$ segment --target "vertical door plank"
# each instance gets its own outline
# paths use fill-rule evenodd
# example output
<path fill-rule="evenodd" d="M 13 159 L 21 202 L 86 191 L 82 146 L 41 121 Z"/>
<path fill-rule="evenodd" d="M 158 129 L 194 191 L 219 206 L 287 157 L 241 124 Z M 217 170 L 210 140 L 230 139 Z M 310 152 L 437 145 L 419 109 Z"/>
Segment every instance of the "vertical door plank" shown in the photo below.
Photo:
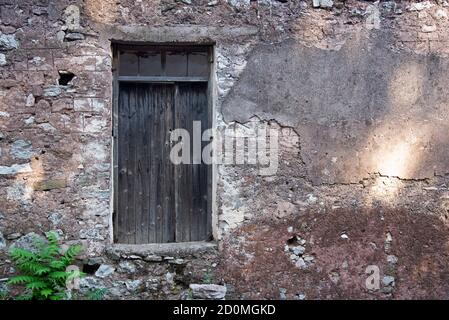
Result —
<path fill-rule="evenodd" d="M 127 160 L 128 154 L 127 141 L 129 126 L 128 112 L 129 106 L 129 92 L 121 87 L 119 95 L 119 103 L 118 110 L 119 114 L 118 125 L 118 132 L 116 133 L 118 137 L 118 165 L 117 172 L 118 170 L 117 202 L 117 217 L 118 221 L 117 232 L 117 241 L 123 243 L 127 243 L 127 235 L 126 237 L 127 230 L 128 202 L 127 175 Z"/>
<path fill-rule="evenodd" d="M 164 173 L 165 178 L 164 181 L 164 231 L 163 242 L 175 242 L 174 231 L 174 197 L 173 170 L 174 166 L 170 159 L 170 151 L 171 147 L 170 140 L 170 134 L 173 129 L 173 102 L 174 89 L 173 85 L 165 85 L 165 98 L 164 121 Z"/>
<path fill-rule="evenodd" d="M 208 216 L 212 214 L 208 211 L 209 196 L 209 182 L 212 178 L 209 172 L 211 165 L 207 165 L 203 163 L 200 165 L 199 176 L 199 195 L 200 199 L 199 208 L 199 219 L 198 240 L 209 240 Z M 210 122 L 209 109 L 207 101 L 207 88 L 200 88 L 200 91 L 198 93 L 198 103 L 196 109 L 198 118 L 201 122 L 201 131 L 202 133 L 210 128 L 211 126 Z M 207 141 L 202 141 L 202 151 L 209 142 Z"/>
<path fill-rule="evenodd" d="M 177 176 L 177 187 L 175 191 L 177 204 L 176 209 L 177 210 L 176 215 L 176 241 L 179 242 L 189 241 L 190 237 L 190 234 L 188 226 L 190 225 L 190 215 L 189 213 L 191 208 L 190 201 L 191 200 L 188 196 L 191 187 L 189 184 L 189 176 L 188 171 L 190 168 L 190 164 L 176 164 Z M 181 129 L 185 129 L 189 132 L 189 121 L 188 117 L 189 113 L 186 109 L 186 91 L 183 85 L 178 84 L 176 89 L 175 106 L 175 128 Z M 184 147 L 182 152 L 191 152 L 191 145 L 190 141 L 183 141 Z M 190 148 L 187 148 L 187 143 L 190 147 Z"/>
<path fill-rule="evenodd" d="M 182 213 L 182 209 L 183 205 L 182 200 L 182 195 L 180 191 L 183 187 L 184 181 L 182 181 L 183 173 L 182 175 L 183 164 L 179 164 L 175 166 L 176 177 L 175 175 L 176 182 L 175 185 L 175 195 L 176 225 L 176 241 L 179 242 L 183 241 L 184 238 L 182 226 L 184 225 L 184 216 Z M 175 92 L 175 128 L 180 129 L 185 128 L 182 117 L 182 113 L 181 102 L 182 97 L 180 91 L 179 85 L 176 85 Z M 179 144 L 181 140 L 179 140 L 174 143 Z"/>
<path fill-rule="evenodd" d="M 149 153 L 149 158 L 150 178 L 148 182 L 150 187 L 149 190 L 149 213 L 150 217 L 149 232 L 149 243 L 156 243 L 156 191 L 157 187 L 156 180 L 156 173 L 155 154 L 154 149 L 156 145 L 155 142 L 155 137 L 156 133 L 155 128 L 155 122 L 157 117 L 156 110 L 156 101 L 155 97 L 157 93 L 153 90 L 149 89 L 147 93 L 149 100 L 149 104 L 150 120 L 148 125 L 150 126 L 149 131 L 150 148 Z"/>
<path fill-rule="evenodd" d="M 207 240 L 207 214 L 208 192 L 208 185 L 203 185 L 208 179 L 208 166 L 204 164 L 190 164 L 177 165 L 176 171 L 178 172 L 177 177 L 176 200 L 177 198 L 176 213 L 176 220 L 177 236 L 176 241 L 180 242 L 185 241 L 192 241 Z M 201 84 L 184 83 L 178 85 L 175 107 L 175 126 L 178 128 L 185 128 L 190 134 L 190 159 L 193 160 L 193 121 L 201 121 L 201 127 L 202 131 L 209 127 L 207 100 L 207 85 Z"/>
<path fill-rule="evenodd" d="M 128 214 L 127 237 L 127 243 L 136 243 L 135 238 L 136 229 L 135 218 L 135 196 L 136 174 L 136 140 L 135 142 L 136 134 L 136 128 L 137 124 L 135 122 L 137 118 L 135 112 L 136 114 L 136 87 L 134 86 L 130 88 L 129 101 L 129 112 L 128 116 L 129 118 L 129 134 L 127 143 L 129 147 L 128 153 Z"/>
<path fill-rule="evenodd" d="M 136 126 L 135 130 L 136 134 L 135 140 L 136 156 L 136 169 L 135 205 L 135 212 L 136 236 L 135 243 L 145 243 L 144 237 L 143 226 L 144 213 L 143 210 L 144 195 L 143 191 L 144 171 L 143 165 L 145 156 L 143 151 L 144 147 L 144 110 L 145 106 L 144 101 L 144 95 L 147 90 L 146 90 L 145 86 L 139 85 L 136 88 L 136 109 L 135 114 L 136 118 L 135 122 Z"/>
<path fill-rule="evenodd" d="M 199 165 L 199 200 L 199 226 L 197 240 L 209 240 L 208 216 L 212 214 L 208 209 L 208 203 L 210 202 L 209 195 L 209 182 L 212 178 L 209 172 L 211 165 L 203 164 Z M 211 127 L 208 102 L 207 96 L 207 85 L 204 84 L 199 87 L 197 92 L 198 96 L 198 102 L 196 107 L 197 113 L 197 117 L 201 122 L 201 131 L 202 133 Z M 202 151 L 209 142 L 207 141 L 202 141 Z"/>
<path fill-rule="evenodd" d="M 175 241 L 180 242 L 182 238 L 182 230 L 181 228 L 182 224 L 181 205 L 181 201 L 179 193 L 179 189 L 181 184 L 180 177 L 181 179 L 181 165 L 174 165 L 174 184 L 174 200 L 175 204 L 174 209 L 175 213 L 174 217 L 175 229 Z M 179 86 L 175 85 L 174 89 L 174 93 L 173 114 L 173 125 L 175 129 L 180 129 L 180 111 L 178 106 L 180 98 L 179 97 Z M 172 146 L 179 143 L 179 141 L 173 141 Z"/>
<path fill-rule="evenodd" d="M 142 210 L 141 231 L 141 235 L 139 243 L 149 243 L 149 234 L 150 212 L 149 206 L 150 200 L 149 198 L 150 194 L 149 190 L 151 181 L 150 178 L 150 171 L 149 156 L 150 152 L 149 145 L 150 114 L 149 95 L 150 90 L 145 90 L 141 93 L 142 97 L 142 103 L 141 107 L 142 111 L 141 115 L 142 127 L 142 149 L 141 147 L 142 155 L 141 159 L 142 167 Z"/>
<path fill-rule="evenodd" d="M 207 184 L 206 188 L 207 188 L 204 205 L 205 209 L 206 221 L 205 240 L 209 241 L 213 239 L 212 226 L 213 202 L 213 194 L 214 164 L 207 166 L 204 179 L 205 179 Z M 206 102 L 208 113 L 207 111 L 207 116 L 205 115 L 206 122 L 208 128 L 214 128 L 214 111 L 214 104 L 212 99 L 208 98 L 214 95 L 213 77 L 210 72 L 210 80 L 207 85 L 207 93 L 205 99 L 208 101 Z M 213 62 L 214 53 L 211 47 L 209 51 L 209 56 L 210 62 Z M 214 137 L 210 141 L 205 141 L 205 145 L 213 141 Z M 212 150 L 212 156 L 215 156 L 215 150 Z"/>
<path fill-rule="evenodd" d="M 160 165 L 161 154 L 159 150 L 160 150 L 161 139 L 160 138 L 160 112 L 161 94 L 160 90 L 155 90 L 155 104 L 154 133 L 153 139 L 155 148 L 152 151 L 154 156 L 154 160 L 153 165 L 155 170 L 154 181 L 156 186 L 155 191 L 155 216 L 156 220 L 155 231 L 155 242 L 160 243 L 161 241 L 161 193 L 160 184 L 161 180 Z"/>
<path fill-rule="evenodd" d="M 191 177 L 191 183 L 192 187 L 191 191 L 192 203 L 192 207 L 190 211 L 190 239 L 193 241 L 200 239 L 199 238 L 200 211 L 199 213 L 200 208 L 201 198 L 199 181 L 201 166 L 201 164 L 197 164 L 192 160 L 198 156 L 193 154 L 194 150 L 192 146 L 192 154 Z M 199 114 L 196 109 L 201 108 L 197 105 L 199 104 L 197 88 L 193 87 L 189 89 L 189 109 L 190 117 L 192 125 L 191 126 L 192 138 L 196 140 L 198 139 L 194 130 L 193 121 L 200 121 Z M 199 143 L 201 146 L 201 137 L 199 137 L 200 141 L 196 141 L 195 143 Z"/>
<path fill-rule="evenodd" d="M 166 186 L 168 178 L 165 171 L 167 163 L 166 154 L 165 150 L 166 150 L 165 144 L 166 140 L 165 138 L 166 122 L 165 116 L 166 112 L 167 94 L 167 88 L 164 86 L 159 86 L 160 98 L 158 107 L 159 109 L 159 128 L 158 132 L 160 141 L 159 148 L 160 159 L 159 160 L 159 173 L 160 183 L 159 188 L 160 192 L 159 203 L 159 228 L 158 232 L 159 236 L 159 242 L 163 243 L 167 241 L 165 241 L 166 209 L 166 203 L 165 199 L 166 195 Z"/>

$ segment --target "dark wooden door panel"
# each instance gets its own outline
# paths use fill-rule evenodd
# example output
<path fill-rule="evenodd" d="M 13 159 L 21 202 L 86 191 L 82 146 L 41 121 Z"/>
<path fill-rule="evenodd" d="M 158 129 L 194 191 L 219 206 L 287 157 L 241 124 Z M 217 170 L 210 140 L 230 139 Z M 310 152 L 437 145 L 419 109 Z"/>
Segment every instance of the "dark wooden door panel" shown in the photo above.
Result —
<path fill-rule="evenodd" d="M 203 163 L 198 164 L 181 164 L 176 166 L 175 170 L 177 178 L 177 182 L 175 186 L 176 202 L 176 237 L 177 241 L 195 241 L 208 240 L 209 236 L 208 219 L 208 184 L 209 174 L 208 166 Z M 201 134 L 205 130 L 209 128 L 209 118 L 207 100 L 207 84 L 201 83 L 194 84 L 179 84 L 177 87 L 175 110 L 175 128 L 186 128 L 190 133 L 191 138 L 190 145 L 191 161 L 194 157 L 193 139 L 194 137 L 193 128 L 193 121 L 201 121 Z M 201 142 L 202 149 L 206 142 Z"/>
<path fill-rule="evenodd" d="M 210 194 L 210 168 L 204 164 L 189 164 L 173 165 L 169 158 L 170 152 L 170 132 L 175 128 L 185 128 L 192 134 L 194 120 L 201 121 L 202 132 L 209 127 L 209 119 L 207 99 L 207 84 L 198 83 L 180 84 L 152 84 L 122 83 L 119 88 L 118 111 L 118 130 L 116 143 L 117 153 L 117 177 L 116 188 L 117 196 L 116 219 L 116 242 L 133 244 L 142 243 L 157 243 L 207 240 L 210 236 L 209 200 Z"/>

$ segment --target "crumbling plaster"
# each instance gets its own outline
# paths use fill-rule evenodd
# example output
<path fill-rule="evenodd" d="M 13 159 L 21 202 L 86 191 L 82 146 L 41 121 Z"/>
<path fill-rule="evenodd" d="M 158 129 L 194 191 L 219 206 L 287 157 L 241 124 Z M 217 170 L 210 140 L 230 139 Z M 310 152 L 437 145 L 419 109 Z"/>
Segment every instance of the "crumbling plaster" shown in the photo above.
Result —
<path fill-rule="evenodd" d="M 447 108 L 449 97 L 444 89 L 447 85 L 447 60 L 436 55 L 422 55 L 392 51 L 388 42 L 389 32 L 378 32 L 353 35 L 338 51 L 323 50 L 303 45 L 294 40 L 289 40 L 276 45 L 261 45 L 255 49 L 248 59 L 244 72 L 223 103 L 222 110 L 225 121 L 247 122 L 253 115 L 266 120 L 274 119 L 283 125 L 293 127 L 301 138 L 301 150 L 307 169 L 307 177 L 315 184 L 356 183 L 372 174 L 396 177 L 403 179 L 424 179 L 448 173 L 447 152 L 447 135 L 448 123 Z"/>

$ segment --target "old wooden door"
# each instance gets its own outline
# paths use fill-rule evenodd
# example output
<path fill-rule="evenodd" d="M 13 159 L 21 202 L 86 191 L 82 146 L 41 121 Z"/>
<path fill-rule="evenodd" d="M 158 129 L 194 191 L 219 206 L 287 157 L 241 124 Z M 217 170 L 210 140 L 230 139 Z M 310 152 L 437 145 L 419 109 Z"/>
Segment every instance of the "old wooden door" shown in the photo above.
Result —
<path fill-rule="evenodd" d="M 210 116 L 208 100 L 208 81 L 191 81 L 186 77 L 181 78 L 171 77 L 168 82 L 162 77 L 157 80 L 141 78 L 131 81 L 128 77 L 118 83 L 118 93 L 115 141 L 116 167 L 115 198 L 115 229 L 114 236 L 116 242 L 132 244 L 178 242 L 207 240 L 211 239 L 210 192 L 211 167 L 202 162 L 198 164 L 173 164 L 170 160 L 170 151 L 173 144 L 170 140 L 170 133 L 177 128 L 186 129 L 190 134 L 190 145 L 193 146 L 193 121 L 201 121 L 202 132 L 210 127 Z"/>

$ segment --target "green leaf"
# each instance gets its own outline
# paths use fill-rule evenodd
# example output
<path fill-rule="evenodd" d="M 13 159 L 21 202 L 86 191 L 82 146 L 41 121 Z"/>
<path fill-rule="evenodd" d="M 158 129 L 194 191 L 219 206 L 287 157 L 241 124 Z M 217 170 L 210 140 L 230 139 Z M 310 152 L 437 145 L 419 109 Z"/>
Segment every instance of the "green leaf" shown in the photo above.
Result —
<path fill-rule="evenodd" d="M 32 300 L 33 296 L 31 293 L 27 293 L 27 294 L 20 295 L 15 298 L 17 300 Z"/>
<path fill-rule="evenodd" d="M 53 290 L 48 288 L 44 288 L 46 289 L 42 289 L 40 292 L 40 294 L 46 298 L 48 298 L 53 292 Z"/>
<path fill-rule="evenodd" d="M 36 277 L 23 275 L 19 275 L 13 277 L 8 280 L 8 284 L 15 285 L 20 285 L 33 282 L 38 281 L 38 278 Z"/>
<path fill-rule="evenodd" d="M 59 292 L 61 293 L 56 293 L 50 296 L 50 300 L 61 300 L 65 298 L 66 298 L 66 296 L 65 292 Z"/>
<path fill-rule="evenodd" d="M 54 245 L 58 245 L 58 235 L 57 233 L 53 231 L 50 231 L 46 233 L 46 237 L 48 240 L 50 244 Z"/>
<path fill-rule="evenodd" d="M 35 271 L 36 274 L 40 276 L 41 276 L 47 273 L 51 272 L 51 268 L 43 266 L 41 267 Z"/>
<path fill-rule="evenodd" d="M 74 271 L 66 272 L 68 276 L 67 275 L 67 280 L 72 280 L 72 279 L 81 277 L 85 275 L 84 273 L 77 270 L 72 270 Z"/>
<path fill-rule="evenodd" d="M 90 292 L 87 294 L 87 298 L 90 300 L 101 300 L 107 292 L 107 289 L 105 288 L 101 288 Z"/>
<path fill-rule="evenodd" d="M 47 287 L 47 284 L 43 281 L 34 281 L 36 282 L 31 282 L 26 285 L 26 288 L 33 290 L 39 290 L 43 289 Z"/>
<path fill-rule="evenodd" d="M 82 250 L 82 246 L 80 245 L 73 245 L 68 248 L 64 255 L 64 258 L 71 263 L 75 258 Z"/>
<path fill-rule="evenodd" d="M 25 262 L 18 265 L 18 268 L 26 273 L 31 273 L 31 274 L 40 276 L 51 271 L 52 270 L 48 267 L 40 263 L 36 262 Z"/>
<path fill-rule="evenodd" d="M 46 232 L 47 241 L 35 238 L 33 252 L 20 248 L 11 248 L 9 254 L 17 269 L 21 274 L 14 276 L 7 282 L 12 285 L 25 286 L 27 293 L 16 298 L 21 299 L 50 299 L 55 300 L 66 299 L 65 286 L 67 279 L 71 279 L 84 275 L 79 271 L 75 271 L 65 272 L 66 268 L 74 261 L 76 257 L 82 250 L 82 246 L 78 245 L 71 245 L 64 253 L 58 241 L 58 235 L 54 232 Z"/>
<path fill-rule="evenodd" d="M 10 257 L 15 261 L 21 263 L 19 262 L 33 261 L 37 260 L 37 256 L 33 252 L 20 248 L 12 248 L 10 251 Z"/>
<path fill-rule="evenodd" d="M 58 269 L 65 269 L 65 263 L 62 261 L 58 260 L 54 260 L 49 263 L 49 264 L 51 268 Z"/>
<path fill-rule="evenodd" d="M 55 271 L 57 272 L 53 272 L 48 275 L 51 278 L 59 280 L 63 279 L 66 280 L 70 274 L 70 273 L 63 271 Z"/>
<path fill-rule="evenodd" d="M 39 258 L 42 260 L 52 260 L 57 256 L 59 252 L 59 248 L 56 246 L 50 245 L 50 246 L 43 248 L 39 254 Z"/>

